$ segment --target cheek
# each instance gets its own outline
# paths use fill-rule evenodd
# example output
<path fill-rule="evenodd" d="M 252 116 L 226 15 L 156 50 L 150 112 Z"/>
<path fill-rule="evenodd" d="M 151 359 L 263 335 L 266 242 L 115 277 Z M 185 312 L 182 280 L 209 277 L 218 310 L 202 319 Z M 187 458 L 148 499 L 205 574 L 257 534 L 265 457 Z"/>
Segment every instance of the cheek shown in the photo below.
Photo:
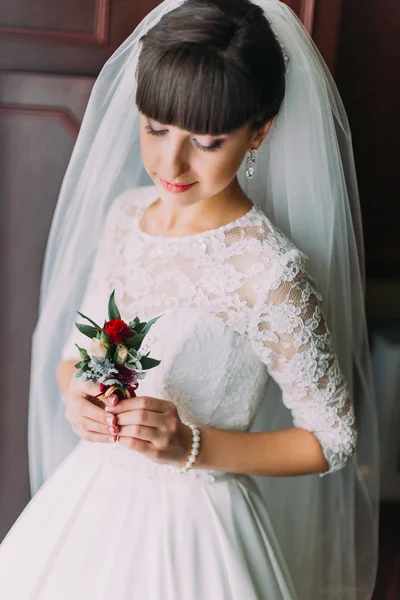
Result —
<path fill-rule="evenodd" d="M 239 168 L 240 168 L 243 158 L 242 152 L 234 152 L 221 149 L 221 150 L 211 154 L 210 158 L 207 160 L 207 164 L 203 170 L 203 180 L 216 187 L 220 187 L 222 188 L 229 184 L 236 175 Z"/>
<path fill-rule="evenodd" d="M 145 167 L 148 172 L 154 169 L 155 164 L 158 156 L 156 146 L 150 136 L 145 132 L 141 131 L 140 137 L 141 153 L 143 162 Z"/>

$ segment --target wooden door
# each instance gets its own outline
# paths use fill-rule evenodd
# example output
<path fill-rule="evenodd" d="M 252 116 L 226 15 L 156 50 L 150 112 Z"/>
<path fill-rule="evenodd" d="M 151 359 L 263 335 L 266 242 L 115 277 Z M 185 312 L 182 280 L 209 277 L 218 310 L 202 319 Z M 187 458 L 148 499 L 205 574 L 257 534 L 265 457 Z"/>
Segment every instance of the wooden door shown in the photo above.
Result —
<path fill-rule="evenodd" d="M 0 190 L 2 216 L 0 223 L 2 237 L 1 270 L 2 294 L 3 342 L 0 346 L 0 357 L 3 370 L 2 418 L 0 424 L 0 540 L 30 499 L 29 488 L 27 446 L 27 423 L 31 337 L 37 320 L 40 278 L 46 242 L 60 186 L 77 134 L 94 79 L 104 62 L 149 11 L 160 2 L 152 0 L 69 0 L 65 2 L 45 0 L 3 0 L 0 5 Z M 313 0 L 290 0 L 290 4 L 313 34 L 331 67 L 335 66 L 340 10 L 340 0 L 319 4 L 317 9 Z"/>
<path fill-rule="evenodd" d="M 377 296 L 373 306 L 377 321 L 388 317 L 400 319 L 400 236 L 399 232 L 400 214 L 398 171 L 400 160 L 400 146 L 399 142 L 400 128 L 400 4 L 398 0 L 350 0 L 344 6 L 339 51 L 337 55 L 337 82 L 347 110 L 353 134 L 354 147 L 363 213 L 366 248 L 367 270 L 371 289 Z"/>

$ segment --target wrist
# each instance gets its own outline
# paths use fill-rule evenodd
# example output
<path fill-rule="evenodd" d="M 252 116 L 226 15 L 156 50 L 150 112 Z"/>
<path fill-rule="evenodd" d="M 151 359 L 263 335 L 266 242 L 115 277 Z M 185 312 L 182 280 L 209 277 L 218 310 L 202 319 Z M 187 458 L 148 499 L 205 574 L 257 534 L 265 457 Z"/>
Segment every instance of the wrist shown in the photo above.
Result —
<path fill-rule="evenodd" d="M 190 455 L 192 447 L 193 435 L 192 430 L 189 425 L 183 424 L 181 435 L 181 446 L 185 450 L 183 459 L 181 459 L 179 463 L 174 466 L 178 469 L 183 467 L 186 463 Z"/>
<path fill-rule="evenodd" d="M 188 424 L 184 424 L 187 429 L 190 436 L 190 440 L 189 451 L 186 456 L 185 461 L 176 467 L 176 471 L 181 474 L 185 473 L 189 470 L 193 468 L 196 462 L 199 453 L 200 443 L 200 434 L 199 430 L 196 425 L 192 424 Z"/>

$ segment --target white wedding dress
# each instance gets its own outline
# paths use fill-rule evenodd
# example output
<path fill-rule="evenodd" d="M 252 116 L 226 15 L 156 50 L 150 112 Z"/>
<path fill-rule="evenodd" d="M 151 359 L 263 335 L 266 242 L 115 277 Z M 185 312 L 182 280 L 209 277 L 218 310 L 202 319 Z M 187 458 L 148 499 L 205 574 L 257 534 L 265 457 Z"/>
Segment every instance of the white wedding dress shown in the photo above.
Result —
<path fill-rule="evenodd" d="M 320 441 L 332 471 L 341 468 L 354 449 L 356 439 L 353 412 L 320 307 L 321 298 L 306 271 L 306 258 L 255 205 L 246 215 L 225 226 L 187 237 L 154 237 L 140 229 L 141 214 L 158 195 L 152 186 L 127 192 L 115 200 L 109 212 L 81 311 L 101 323 L 107 316 L 108 298 L 113 289 L 122 318 L 130 321 L 137 313 L 143 321 L 163 313 L 144 341 L 152 356 L 163 361 L 141 381 L 138 394 L 174 401 L 182 419 L 200 426 L 249 431 L 271 375 L 280 385 L 296 426 L 313 431 Z M 168 465 L 161 465 L 116 444 L 91 443 L 81 440 L 30 501 L 0 546 L 1 597 L 8 600 L 293 600 L 298 599 L 264 502 L 253 480 L 247 475 L 193 469 L 184 475 L 176 475 Z M 85 345 L 89 341 L 74 326 L 63 350 L 63 360 L 80 357 L 74 344 Z"/>

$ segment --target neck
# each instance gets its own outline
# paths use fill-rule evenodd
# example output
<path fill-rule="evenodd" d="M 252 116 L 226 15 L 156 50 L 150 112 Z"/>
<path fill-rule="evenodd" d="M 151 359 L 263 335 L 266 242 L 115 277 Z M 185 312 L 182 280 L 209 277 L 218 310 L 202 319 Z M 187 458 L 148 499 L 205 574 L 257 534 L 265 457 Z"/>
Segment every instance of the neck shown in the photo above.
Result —
<path fill-rule="evenodd" d="M 244 214 L 253 206 L 241 187 L 236 177 L 221 193 L 188 205 L 181 205 L 169 203 L 160 198 L 150 206 L 142 221 L 142 229 L 154 235 L 179 235 L 189 235 L 220 227 L 238 218 Z"/>

